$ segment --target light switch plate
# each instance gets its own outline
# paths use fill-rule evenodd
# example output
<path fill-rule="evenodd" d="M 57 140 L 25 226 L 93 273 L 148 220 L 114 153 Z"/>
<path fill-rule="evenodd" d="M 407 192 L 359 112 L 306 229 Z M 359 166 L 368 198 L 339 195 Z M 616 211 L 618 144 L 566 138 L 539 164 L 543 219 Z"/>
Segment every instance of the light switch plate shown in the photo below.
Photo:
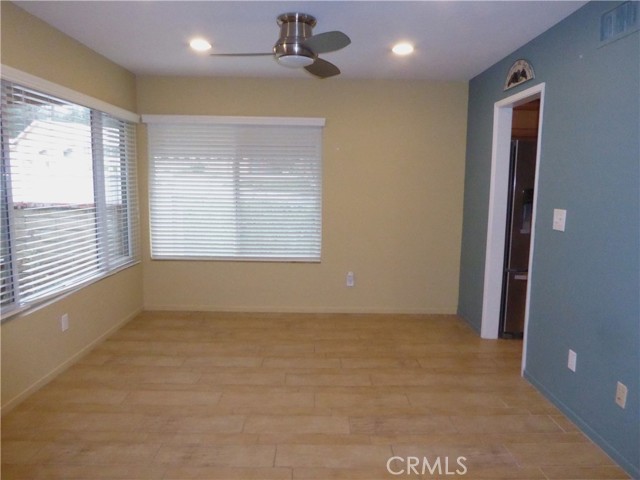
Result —
<path fill-rule="evenodd" d="M 563 209 L 554 209 L 553 214 L 553 230 L 565 232 L 566 217 L 567 211 Z"/>
<path fill-rule="evenodd" d="M 574 372 L 576 371 L 577 357 L 577 353 L 569 348 L 568 358 L 568 362 L 567 366 L 570 370 Z"/>

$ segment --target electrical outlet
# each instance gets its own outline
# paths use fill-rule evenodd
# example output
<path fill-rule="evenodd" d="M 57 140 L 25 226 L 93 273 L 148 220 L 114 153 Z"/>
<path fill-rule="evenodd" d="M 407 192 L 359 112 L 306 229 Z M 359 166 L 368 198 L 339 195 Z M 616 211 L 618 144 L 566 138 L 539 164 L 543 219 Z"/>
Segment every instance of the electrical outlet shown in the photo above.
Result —
<path fill-rule="evenodd" d="M 69 328 L 69 318 L 68 314 L 64 313 L 60 318 L 60 323 L 61 331 L 64 332 L 68 330 Z"/>
<path fill-rule="evenodd" d="M 354 273 L 352 272 L 348 272 L 346 278 L 346 286 L 349 287 L 354 287 L 355 283 Z"/>
<path fill-rule="evenodd" d="M 626 408 L 626 403 L 628 390 L 626 386 L 622 383 L 618 381 L 617 384 L 615 400 L 616 404 L 618 404 L 622 409 Z"/>
<path fill-rule="evenodd" d="M 568 358 L 568 362 L 567 366 L 571 371 L 575 372 L 576 370 L 577 357 L 577 353 L 569 348 Z"/>

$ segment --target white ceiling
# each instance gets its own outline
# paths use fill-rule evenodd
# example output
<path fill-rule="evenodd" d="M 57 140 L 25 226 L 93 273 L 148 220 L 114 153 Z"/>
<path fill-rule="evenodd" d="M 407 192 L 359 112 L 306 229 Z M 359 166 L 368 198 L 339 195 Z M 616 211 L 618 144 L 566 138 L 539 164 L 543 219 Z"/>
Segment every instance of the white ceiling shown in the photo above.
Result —
<path fill-rule="evenodd" d="M 552 26 L 586 3 L 581 1 L 255 1 L 16 1 L 17 5 L 136 74 L 313 78 L 303 70 L 281 67 L 271 57 L 225 58 L 193 53 L 188 46 L 189 38 L 203 36 L 210 40 L 215 52 L 269 52 L 280 34 L 275 18 L 280 14 L 293 11 L 311 14 L 319 20 L 314 33 L 340 29 L 351 38 L 353 44 L 342 50 L 320 56 L 339 66 L 342 71 L 341 78 L 375 78 L 420 79 L 464 81 L 472 78 Z M 411 57 L 399 58 L 390 53 L 391 46 L 400 39 L 415 43 L 416 51 Z"/>

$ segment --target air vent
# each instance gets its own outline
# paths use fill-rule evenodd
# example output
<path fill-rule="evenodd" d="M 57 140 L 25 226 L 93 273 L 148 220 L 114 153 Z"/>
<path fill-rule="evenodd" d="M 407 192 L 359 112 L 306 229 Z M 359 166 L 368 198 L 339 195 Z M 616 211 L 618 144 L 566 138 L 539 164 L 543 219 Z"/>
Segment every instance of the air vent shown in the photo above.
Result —
<path fill-rule="evenodd" d="M 638 2 L 634 1 L 628 1 L 609 11 L 602 15 L 601 19 L 600 38 L 601 43 L 608 43 L 624 36 L 638 29 Z"/>

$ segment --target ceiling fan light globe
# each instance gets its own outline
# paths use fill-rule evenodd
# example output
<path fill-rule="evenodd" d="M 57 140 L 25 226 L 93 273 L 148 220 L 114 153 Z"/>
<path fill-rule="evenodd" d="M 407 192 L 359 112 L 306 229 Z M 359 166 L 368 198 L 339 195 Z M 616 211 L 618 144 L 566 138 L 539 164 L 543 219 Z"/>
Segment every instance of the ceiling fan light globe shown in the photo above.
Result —
<path fill-rule="evenodd" d="M 314 59 L 310 57 L 302 55 L 291 54 L 287 55 L 283 55 L 278 57 L 277 58 L 278 63 L 286 67 L 291 68 L 302 68 L 310 65 L 314 63 Z"/>

